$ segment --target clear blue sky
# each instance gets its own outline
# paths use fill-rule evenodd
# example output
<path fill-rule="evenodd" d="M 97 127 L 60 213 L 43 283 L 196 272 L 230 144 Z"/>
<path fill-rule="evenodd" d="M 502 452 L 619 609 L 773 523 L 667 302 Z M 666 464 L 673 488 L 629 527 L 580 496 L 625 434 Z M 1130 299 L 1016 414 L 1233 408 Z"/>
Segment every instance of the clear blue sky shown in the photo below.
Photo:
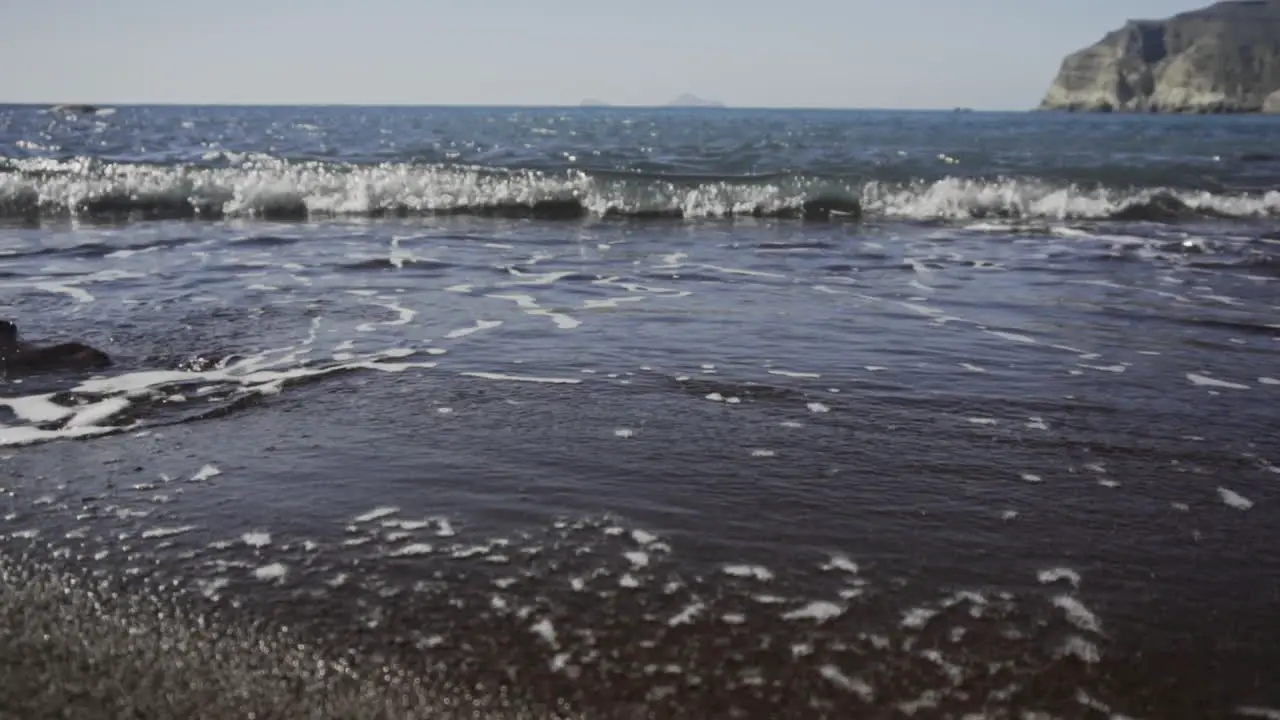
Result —
<path fill-rule="evenodd" d="M 576 104 L 587 96 L 618 104 L 661 104 L 686 91 L 741 106 L 1025 109 L 1037 104 L 1065 54 L 1094 42 L 1129 18 L 1159 18 L 1210 3 L 1205 0 L 666 0 L 0 0 L 0 102 L 351 103 L 434 104 Z"/>

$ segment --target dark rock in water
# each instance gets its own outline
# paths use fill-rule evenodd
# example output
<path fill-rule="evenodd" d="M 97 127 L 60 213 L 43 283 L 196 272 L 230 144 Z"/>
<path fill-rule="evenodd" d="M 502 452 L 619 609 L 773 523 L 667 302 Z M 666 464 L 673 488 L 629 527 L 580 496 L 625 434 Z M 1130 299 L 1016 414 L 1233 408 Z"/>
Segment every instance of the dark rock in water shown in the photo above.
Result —
<path fill-rule="evenodd" d="M 1058 74 L 1041 103 L 1041 109 L 1132 112 L 1280 112 L 1280 0 L 1223 0 L 1207 7 L 1161 20 L 1130 21 L 1097 43 L 1065 57 Z"/>
<path fill-rule="evenodd" d="M 21 341 L 15 324 L 6 320 L 0 320 L 0 373 L 5 375 L 64 370 L 84 370 L 106 367 L 112 364 L 109 356 L 100 350 L 78 342 L 64 343 L 42 347 Z"/>

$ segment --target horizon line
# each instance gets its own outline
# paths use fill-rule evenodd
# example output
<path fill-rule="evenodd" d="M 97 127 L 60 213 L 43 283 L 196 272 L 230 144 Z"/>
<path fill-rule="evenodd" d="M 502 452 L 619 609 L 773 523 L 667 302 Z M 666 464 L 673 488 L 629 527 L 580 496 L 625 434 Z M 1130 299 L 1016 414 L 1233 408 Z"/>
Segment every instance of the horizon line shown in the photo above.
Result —
<path fill-rule="evenodd" d="M 0 107 L 44 107 L 88 105 L 102 108 L 139 107 L 265 107 L 292 108 L 442 108 L 463 109 L 467 108 L 486 109 L 579 109 L 586 110 L 641 109 L 702 110 L 709 111 L 728 110 L 846 111 L 937 112 L 953 112 L 958 110 L 968 112 L 1007 113 L 1031 112 L 1038 108 L 980 108 L 964 106 L 908 107 L 864 106 L 743 105 L 647 104 L 578 103 L 574 104 L 510 103 L 428 103 L 406 102 L 271 102 L 256 101 L 224 102 L 137 101 L 112 102 L 102 101 L 0 101 Z"/>

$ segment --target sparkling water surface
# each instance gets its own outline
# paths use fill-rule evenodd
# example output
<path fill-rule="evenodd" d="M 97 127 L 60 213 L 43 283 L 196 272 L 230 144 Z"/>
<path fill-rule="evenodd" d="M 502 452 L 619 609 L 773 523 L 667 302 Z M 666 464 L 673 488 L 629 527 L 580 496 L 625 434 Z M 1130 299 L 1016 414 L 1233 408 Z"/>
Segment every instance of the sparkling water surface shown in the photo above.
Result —
<path fill-rule="evenodd" d="M 337 716 L 447 716 L 438 705 L 463 696 L 492 716 L 681 717 L 1280 717 L 1280 540 L 1280 153 L 1280 123 L 1270 118 L 743 110 L 123 107 L 82 114 L 0 106 L 0 298 L 29 343 L 86 342 L 112 355 L 111 369 L 8 375 L 0 388 L 0 570 L 8 581 L 0 599 L 9 627 L 50 627 L 15 654 L 101 646 L 152 669 L 167 651 L 201 678 L 138 671 L 130 701 L 172 708 L 233 707 L 220 681 L 260 712 L 313 716 L 315 700 L 254 684 L 307 665 L 281 633 L 296 633 L 312 658 L 358 657 L 400 668 L 393 677 L 352 660 L 349 674 L 296 682 L 354 699 Z M 60 684 L 7 665 L 2 709 L 27 715 L 73 701 L 78 669 Z M 117 616 L 146 629 L 124 641 L 110 627 L 60 616 Z M 236 657 L 273 669 L 246 676 Z M 102 593 L 90 612 L 75 593 Z M 397 711 L 387 698 L 419 698 Z"/>

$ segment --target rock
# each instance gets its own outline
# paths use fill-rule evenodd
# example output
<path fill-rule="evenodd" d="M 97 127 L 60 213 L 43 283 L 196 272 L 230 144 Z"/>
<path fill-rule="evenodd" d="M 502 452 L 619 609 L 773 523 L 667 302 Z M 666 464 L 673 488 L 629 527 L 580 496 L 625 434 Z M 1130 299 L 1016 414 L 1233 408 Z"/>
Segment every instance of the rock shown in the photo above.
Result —
<path fill-rule="evenodd" d="M 36 372 L 77 369 L 81 370 L 107 367 L 112 364 L 110 357 L 101 351 L 77 342 L 40 347 L 22 341 L 16 326 L 11 320 L 0 320 L 0 376 L 6 376 Z"/>
<path fill-rule="evenodd" d="M 1262 108 L 1262 112 L 1267 113 L 1276 113 L 1280 114 L 1280 89 L 1269 94 L 1264 100 Z"/>
<path fill-rule="evenodd" d="M 1280 0 L 1223 0 L 1207 7 L 1162 20 L 1130 21 L 1094 45 L 1071 54 L 1063 60 L 1059 73 L 1040 104 L 1040 109 L 1059 110 L 1138 112 L 1280 112 L 1280 8 Z"/>

